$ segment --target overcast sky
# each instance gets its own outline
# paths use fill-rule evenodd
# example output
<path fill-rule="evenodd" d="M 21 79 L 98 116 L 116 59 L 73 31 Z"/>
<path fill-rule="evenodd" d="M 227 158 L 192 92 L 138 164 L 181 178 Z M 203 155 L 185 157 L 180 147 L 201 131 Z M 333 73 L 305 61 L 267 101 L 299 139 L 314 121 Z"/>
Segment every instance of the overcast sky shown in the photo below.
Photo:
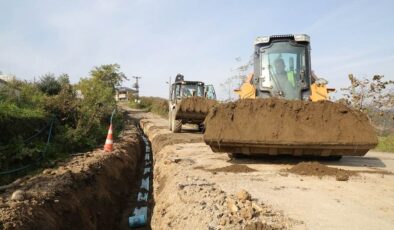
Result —
<path fill-rule="evenodd" d="M 72 82 L 78 82 L 81 77 L 86 77 L 92 67 L 103 64 L 118 63 L 125 74 L 130 77 L 134 75 L 142 76 L 141 83 L 141 95 L 166 97 L 168 92 L 166 82 L 170 76 L 174 78 L 177 73 L 182 73 L 189 80 L 200 80 L 214 84 L 220 97 L 226 96 L 219 85 L 231 76 L 231 70 L 238 66 L 235 58 L 241 57 L 242 62 L 246 62 L 251 54 L 255 37 L 263 35 L 299 33 L 306 33 L 311 36 L 312 56 L 312 67 L 316 74 L 329 80 L 331 86 L 339 88 L 347 84 L 347 73 L 353 73 L 359 76 L 365 76 L 377 73 L 386 75 L 386 79 L 394 79 L 394 1 L 283 1 L 279 0 L 263 1 L 239 1 L 224 0 L 220 1 L 154 0 L 62 1 L 24 1 L 0 0 L 0 71 L 7 74 L 15 74 L 18 78 L 29 80 L 49 72 L 56 74 L 68 73 L 71 77 Z M 131 86 L 131 82 L 126 82 L 125 86 Z"/>

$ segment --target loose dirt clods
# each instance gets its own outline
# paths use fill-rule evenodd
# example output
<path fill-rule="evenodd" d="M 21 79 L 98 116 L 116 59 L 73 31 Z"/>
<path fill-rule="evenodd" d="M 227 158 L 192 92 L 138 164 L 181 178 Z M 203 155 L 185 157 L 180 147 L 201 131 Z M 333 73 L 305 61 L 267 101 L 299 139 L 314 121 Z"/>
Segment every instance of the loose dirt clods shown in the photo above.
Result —
<path fill-rule="evenodd" d="M 245 165 L 238 164 L 234 164 L 232 165 L 226 166 L 224 167 L 211 169 L 207 169 L 201 166 L 195 167 L 195 169 L 199 169 L 207 171 L 214 173 L 222 172 L 235 173 L 244 173 L 255 172 L 256 170 L 249 167 Z"/>
<path fill-rule="evenodd" d="M 168 210 L 165 208 L 160 209 L 160 218 L 167 219 L 168 227 L 178 229 L 184 218 L 186 219 L 195 217 L 202 218 L 209 230 L 210 229 L 269 229 L 287 229 L 297 222 L 284 216 L 280 212 L 276 212 L 269 206 L 255 200 L 253 200 L 249 192 L 243 189 L 239 190 L 235 195 L 228 195 L 224 192 L 214 183 L 208 183 L 205 179 L 193 178 L 192 183 L 178 184 L 178 197 L 181 202 L 192 207 L 190 216 L 181 218 L 173 216 L 169 216 Z M 162 203 L 156 207 L 165 207 Z M 161 227 L 156 225 L 160 229 Z"/>
<path fill-rule="evenodd" d="M 332 176 L 336 177 L 336 180 L 341 181 L 347 181 L 351 175 L 352 176 L 357 175 L 357 172 L 350 171 L 342 169 L 334 168 L 323 165 L 317 162 L 301 162 L 291 168 L 286 170 L 288 172 L 301 175 L 312 176 L 319 176 L 317 177 L 321 178 L 324 176 Z"/>

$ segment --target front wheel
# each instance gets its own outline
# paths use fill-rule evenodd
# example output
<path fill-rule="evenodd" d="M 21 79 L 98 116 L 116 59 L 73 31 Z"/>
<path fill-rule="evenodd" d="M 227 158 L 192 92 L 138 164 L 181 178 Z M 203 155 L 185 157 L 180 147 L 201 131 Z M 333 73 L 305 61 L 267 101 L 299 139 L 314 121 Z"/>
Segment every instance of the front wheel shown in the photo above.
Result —
<path fill-rule="evenodd" d="M 198 125 L 198 130 L 203 133 L 205 132 L 205 127 L 203 123 Z"/>
<path fill-rule="evenodd" d="M 172 115 L 171 110 L 168 115 L 169 125 L 169 130 L 172 131 Z"/>
<path fill-rule="evenodd" d="M 325 157 L 326 160 L 331 161 L 340 161 L 342 158 L 342 156 L 338 155 L 334 155 L 336 156 L 331 156 Z"/>
<path fill-rule="evenodd" d="M 171 122 L 170 120 L 171 126 L 171 130 L 173 133 L 177 133 L 181 132 L 182 124 L 182 120 L 176 120 L 175 117 L 176 119 L 176 115 L 177 114 L 173 113 L 171 115 Z"/>
<path fill-rule="evenodd" d="M 228 153 L 228 157 L 231 159 L 238 159 L 245 158 L 245 155 L 240 153 Z"/>
<path fill-rule="evenodd" d="M 174 120 L 176 119 L 172 120 L 172 132 L 175 133 L 180 133 L 181 131 L 182 125 L 182 121 L 180 120 Z"/>

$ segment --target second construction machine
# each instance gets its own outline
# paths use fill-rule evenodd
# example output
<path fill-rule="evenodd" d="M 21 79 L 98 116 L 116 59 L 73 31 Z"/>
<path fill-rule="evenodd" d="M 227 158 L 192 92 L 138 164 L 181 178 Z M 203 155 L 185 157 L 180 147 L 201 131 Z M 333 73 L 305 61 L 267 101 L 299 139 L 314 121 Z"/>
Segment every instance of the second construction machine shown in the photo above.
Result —
<path fill-rule="evenodd" d="M 377 137 L 366 115 L 342 104 L 329 101 L 328 93 L 333 90 L 327 87 L 327 81 L 318 78 L 311 72 L 310 47 L 310 39 L 308 35 L 301 34 L 297 35 L 282 35 L 259 37 L 254 41 L 254 73 L 250 74 L 237 92 L 241 100 L 224 104 L 220 104 L 210 111 L 205 121 L 204 141 L 211 147 L 214 152 L 226 152 L 232 154 L 263 155 L 324 156 L 338 158 L 345 155 L 361 156 L 377 145 Z"/>
<path fill-rule="evenodd" d="M 174 133 L 181 132 L 182 128 L 182 124 L 191 124 L 198 125 L 200 132 L 204 129 L 203 123 L 207 114 L 208 114 L 210 108 L 216 104 L 216 96 L 215 91 L 213 85 L 205 85 L 204 82 L 198 81 L 186 81 L 183 75 L 179 74 L 175 77 L 175 81 L 170 87 L 169 110 L 169 129 Z"/>

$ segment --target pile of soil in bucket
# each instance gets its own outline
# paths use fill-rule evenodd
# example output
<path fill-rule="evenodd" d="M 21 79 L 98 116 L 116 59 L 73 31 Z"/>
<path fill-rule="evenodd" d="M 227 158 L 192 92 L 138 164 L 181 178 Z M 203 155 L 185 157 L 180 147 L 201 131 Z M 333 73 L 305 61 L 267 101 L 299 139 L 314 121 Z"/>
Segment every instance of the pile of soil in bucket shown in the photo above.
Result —
<path fill-rule="evenodd" d="M 209 99 L 202 97 L 188 97 L 190 98 L 185 98 L 180 102 L 180 106 L 179 107 L 181 112 L 192 112 L 203 113 L 207 114 L 209 112 L 210 108 L 214 107 L 217 103 L 217 101 L 210 99 Z"/>
<path fill-rule="evenodd" d="M 365 146 L 375 146 L 377 143 L 377 137 L 366 115 L 358 111 L 351 109 L 343 104 L 326 101 L 315 102 L 296 100 L 292 101 L 274 98 L 267 99 L 245 99 L 219 105 L 212 109 L 206 118 L 204 139 L 209 145 L 209 142 L 229 142 L 261 144 L 295 145 L 306 145 L 310 144 L 319 145 L 329 145 L 333 146 L 342 145 Z"/>

